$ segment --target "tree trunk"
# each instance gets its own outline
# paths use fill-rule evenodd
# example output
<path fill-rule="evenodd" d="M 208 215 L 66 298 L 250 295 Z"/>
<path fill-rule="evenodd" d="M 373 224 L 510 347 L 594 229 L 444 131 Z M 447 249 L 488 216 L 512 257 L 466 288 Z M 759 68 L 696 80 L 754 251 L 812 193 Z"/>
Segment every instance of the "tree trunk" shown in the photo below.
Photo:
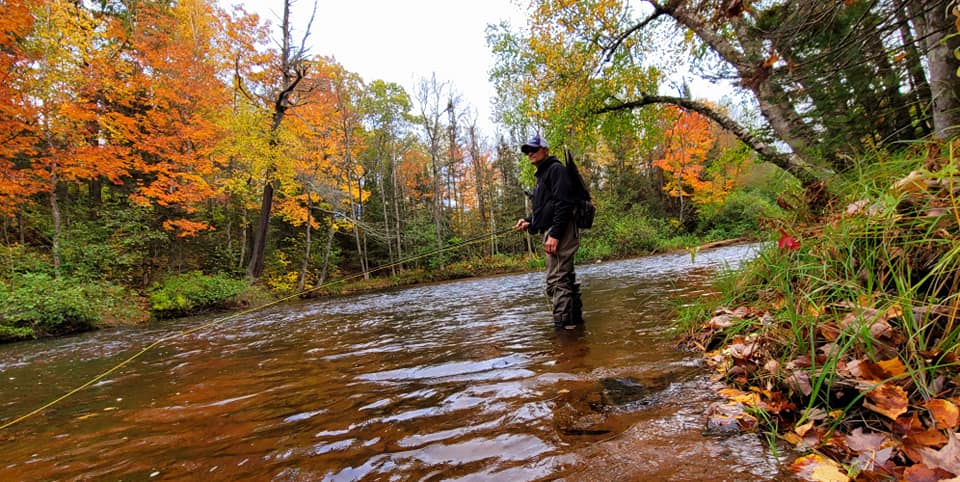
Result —
<path fill-rule="evenodd" d="M 818 181 L 818 177 L 810 166 L 798 155 L 791 155 L 778 152 L 773 146 L 765 142 L 741 125 L 704 103 L 682 98 L 665 96 L 651 96 L 643 95 L 639 99 L 629 102 L 607 106 L 595 111 L 599 113 L 610 112 L 618 110 L 630 109 L 658 103 L 673 104 L 699 113 L 715 121 L 722 127 L 732 133 L 745 144 L 762 156 L 768 161 L 789 172 L 799 179 L 804 186 L 812 185 Z M 772 114 L 771 124 L 775 122 L 782 128 L 788 128 L 790 122 L 783 116 L 778 115 L 781 109 L 776 105 L 772 106 L 761 101 L 761 111 L 766 106 Z M 797 139 L 797 148 L 804 148 L 807 144 Z"/>
<path fill-rule="evenodd" d="M 952 32 L 952 25 L 949 16 L 951 2 L 942 0 L 928 0 L 923 3 L 925 10 L 926 35 L 924 36 L 927 48 L 927 60 L 929 67 L 929 82 L 931 90 L 934 136 L 942 140 L 955 136 L 957 127 L 960 126 L 960 90 L 958 86 L 957 68 L 960 67 L 960 63 L 954 56 L 955 49 L 960 46 L 960 38 Z"/>
<path fill-rule="evenodd" d="M 346 161 L 348 166 L 347 177 L 348 192 L 350 193 L 350 201 L 351 215 L 356 217 L 353 223 L 353 231 L 359 260 L 361 264 L 361 269 L 364 279 L 369 279 L 368 261 L 363 246 L 359 223 L 363 221 L 362 201 L 355 201 L 352 192 L 352 188 L 354 181 L 352 173 L 353 169 L 353 162 L 349 153 L 350 147 L 350 143 L 348 139 L 345 150 L 348 152 Z M 362 191 L 362 188 L 359 177 L 356 181 L 359 196 Z"/>
<path fill-rule="evenodd" d="M 54 171 L 51 176 L 51 183 L 50 202 L 53 225 L 52 242 L 52 255 L 55 275 L 59 275 L 59 268 L 61 264 L 60 252 L 61 224 L 61 214 L 58 202 L 56 166 L 53 167 Z"/>
<path fill-rule="evenodd" d="M 425 79 L 421 80 L 418 90 L 418 97 L 423 125 L 427 137 L 431 166 L 432 188 L 433 192 L 432 203 L 432 211 L 436 248 L 440 248 L 443 243 L 443 218 L 444 214 L 441 184 L 441 149 L 442 137 L 440 117 L 443 112 L 440 108 L 443 88 L 443 84 L 438 84 L 435 74 L 429 81 Z M 444 266 L 441 256 L 440 266 L 441 270 Z"/>
<path fill-rule="evenodd" d="M 433 157 L 433 187 L 434 191 L 433 202 L 433 213 L 435 233 L 435 242 L 438 249 L 442 246 L 442 226 L 441 222 L 442 216 L 442 205 L 440 183 L 440 170 L 438 165 L 439 161 L 436 157 Z M 440 268 L 443 269 L 443 264 L 441 260 Z"/>
<path fill-rule="evenodd" d="M 90 195 L 90 204 L 96 214 L 102 205 L 103 200 L 102 191 L 103 186 L 101 177 L 97 177 L 97 178 L 90 180 L 88 184 Z"/>
<path fill-rule="evenodd" d="M 292 26 L 290 20 L 291 6 L 292 0 L 285 0 L 281 31 L 282 36 L 280 73 L 281 77 L 280 91 L 274 101 L 270 132 L 275 133 L 279 128 L 287 111 L 292 107 L 291 96 L 307 72 L 303 57 L 304 52 L 295 48 L 291 43 Z M 272 177 L 275 166 L 267 168 L 259 221 L 247 273 L 248 277 L 255 280 L 259 278 L 263 271 L 266 245 L 272 209 L 274 190 Z M 272 136 L 270 142 L 271 147 L 277 147 L 278 141 Z M 309 35 L 309 27 L 304 35 Z"/>
<path fill-rule="evenodd" d="M 352 228 L 358 259 L 361 265 L 361 269 L 364 279 L 369 279 L 369 275 L 367 267 L 365 253 L 364 253 L 359 224 L 362 220 L 362 211 L 359 209 L 358 204 L 354 199 L 352 192 L 353 178 L 351 173 L 352 165 L 348 155 L 347 163 L 348 167 L 346 178 L 347 186 L 347 192 L 349 193 L 350 213 L 351 217 L 355 217 L 352 222 Z M 359 190 L 360 184 L 358 180 L 357 185 Z"/>
<path fill-rule="evenodd" d="M 247 211 L 245 207 L 241 206 L 241 215 L 240 238 L 239 242 L 240 250 L 237 260 L 237 270 L 241 269 L 245 258 L 248 241 L 249 220 L 247 218 Z"/>
<path fill-rule="evenodd" d="M 909 82 L 911 89 L 911 101 L 914 105 L 914 117 L 918 122 L 918 132 L 913 133 L 915 138 L 922 137 L 931 131 L 932 127 L 928 118 L 923 114 L 929 110 L 930 88 L 923 68 L 922 59 L 912 32 L 909 20 L 903 9 L 897 8 L 896 13 L 900 26 L 900 31 L 906 55 L 905 59 Z M 912 14 L 916 12 L 915 2 L 909 1 L 908 5 Z"/>
<path fill-rule="evenodd" d="M 320 276 L 318 282 L 318 286 L 322 285 L 325 283 L 328 271 L 329 263 L 329 258 L 333 240 L 336 229 L 334 216 L 331 214 L 330 224 L 324 252 L 323 262 Z"/>
<path fill-rule="evenodd" d="M 258 279 L 263 272 L 265 255 L 265 247 L 267 239 L 272 208 L 273 196 L 274 190 L 272 181 L 267 181 L 264 186 L 260 214 L 254 238 L 254 244 L 251 253 L 251 258 L 247 270 L 248 277 L 252 279 Z"/>
<path fill-rule="evenodd" d="M 226 241 L 226 253 L 232 253 L 233 240 L 232 227 L 233 221 L 229 207 L 230 205 L 229 200 L 224 202 L 223 210 L 224 208 L 224 216 L 226 224 L 224 228 L 227 240 Z"/>
<path fill-rule="evenodd" d="M 476 124 L 469 126 L 470 150 L 471 158 L 474 168 L 474 174 L 476 186 L 477 200 L 477 209 L 480 215 L 480 224 L 485 231 L 490 228 L 488 221 L 488 215 L 486 197 L 486 167 L 484 164 L 476 132 Z M 490 243 L 490 255 L 494 254 L 495 250 L 495 237 L 491 236 Z"/>
<path fill-rule="evenodd" d="M 402 233 L 401 214 L 401 202 L 403 198 L 401 194 L 398 177 L 397 166 L 399 159 L 396 153 L 392 156 L 393 160 L 391 167 L 391 175 L 393 190 L 393 203 L 395 214 L 395 236 L 397 259 L 399 260 L 403 259 Z M 403 270 L 402 263 L 398 268 L 402 272 Z"/>
<path fill-rule="evenodd" d="M 307 193 L 306 221 L 305 226 L 305 245 L 303 258 L 296 291 L 301 292 L 305 289 L 305 280 L 309 264 L 311 245 L 311 221 L 312 223 L 311 212 L 312 206 L 310 193 Z"/>
<path fill-rule="evenodd" d="M 378 146 L 376 157 L 377 170 L 379 179 L 378 182 L 382 213 L 383 213 L 383 221 L 386 243 L 388 250 L 388 257 L 391 268 L 391 276 L 396 276 L 396 266 L 393 264 L 395 260 L 392 239 L 393 239 L 390 218 L 389 206 L 386 189 L 387 175 L 384 165 L 384 159 L 383 146 Z"/>

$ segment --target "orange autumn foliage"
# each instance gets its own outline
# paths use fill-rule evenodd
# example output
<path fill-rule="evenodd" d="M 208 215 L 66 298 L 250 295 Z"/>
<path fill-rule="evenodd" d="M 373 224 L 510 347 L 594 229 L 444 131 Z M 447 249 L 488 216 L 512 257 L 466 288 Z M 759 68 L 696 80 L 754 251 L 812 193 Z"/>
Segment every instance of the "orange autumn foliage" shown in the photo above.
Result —
<path fill-rule="evenodd" d="M 8 215 L 14 212 L 19 201 L 38 191 L 40 187 L 16 168 L 14 161 L 18 156 L 33 155 L 33 146 L 37 143 L 36 132 L 31 124 L 31 119 L 35 117 L 35 110 L 19 87 L 24 79 L 17 74 L 30 59 L 26 52 L 21 47 L 19 40 L 27 35 L 32 28 L 34 21 L 27 3 L 23 0 L 9 0 L 4 3 L 4 15 L 0 16 L 0 214 Z"/>
<path fill-rule="evenodd" d="M 663 190 L 673 197 L 688 198 L 710 186 L 703 176 L 704 164 L 708 154 L 717 140 L 710 128 L 710 120 L 695 112 L 684 111 L 672 105 L 666 109 L 677 115 L 676 119 L 665 135 L 664 157 L 653 162 L 652 165 L 664 170 L 666 181 Z"/>
<path fill-rule="evenodd" d="M 170 12 L 156 7 L 146 8 L 143 15 L 149 15 L 148 27 L 135 32 L 131 41 L 149 69 L 140 70 L 134 75 L 142 96 L 137 100 L 145 109 L 134 116 L 137 132 L 127 132 L 137 152 L 132 158 L 131 169 L 148 181 L 140 184 L 132 199 L 142 205 L 154 204 L 177 211 L 180 216 L 193 212 L 199 203 L 213 196 L 215 191 L 209 180 L 216 168 L 213 150 L 221 133 L 213 120 L 221 106 L 229 104 L 227 94 L 221 83 L 209 81 L 217 77 L 221 66 L 217 64 L 216 39 L 211 38 L 210 23 L 217 21 L 211 5 L 199 0 L 179 2 Z M 189 235 L 198 231 L 194 224 L 185 220 L 164 224 L 176 228 L 178 236 Z"/>

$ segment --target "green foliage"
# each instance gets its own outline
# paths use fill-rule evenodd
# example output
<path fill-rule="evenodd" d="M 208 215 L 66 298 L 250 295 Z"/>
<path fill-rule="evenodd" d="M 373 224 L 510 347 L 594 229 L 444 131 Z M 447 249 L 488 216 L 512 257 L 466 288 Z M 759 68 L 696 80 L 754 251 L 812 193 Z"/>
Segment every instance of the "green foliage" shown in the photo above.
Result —
<path fill-rule="evenodd" d="M 141 284 L 144 274 L 144 267 L 156 264 L 150 256 L 152 246 L 165 246 L 168 242 L 168 235 L 150 224 L 149 220 L 153 217 L 150 209 L 137 206 L 129 206 L 122 203 L 107 203 L 101 207 L 98 218 L 85 219 L 81 212 L 73 213 L 78 219 L 63 230 L 61 253 L 62 260 L 61 271 L 73 277 L 92 280 L 101 279 L 116 281 L 131 285 Z"/>
<path fill-rule="evenodd" d="M 43 274 L 53 275 L 53 266 L 51 261 L 48 256 L 33 248 L 21 245 L 9 245 L 2 248 L 0 259 L 0 273 L 2 273 L 4 278 L 9 278 L 18 274 L 29 273 Z"/>
<path fill-rule="evenodd" d="M 783 210 L 763 196 L 757 193 L 738 190 L 730 193 L 716 210 L 711 212 L 702 212 L 698 231 L 709 239 L 724 239 L 757 234 L 760 228 L 761 221 L 784 216 Z"/>
<path fill-rule="evenodd" d="M 661 239 L 669 230 L 663 221 L 649 217 L 645 208 L 639 205 L 634 205 L 626 214 L 614 213 L 607 209 L 599 208 L 595 228 L 589 233 L 585 233 L 581 240 L 581 252 L 577 258 L 587 260 L 613 257 L 620 257 L 639 254 L 647 254 L 655 252 L 660 248 Z"/>
<path fill-rule="evenodd" d="M 188 315 L 219 308 L 225 308 L 248 287 L 247 281 L 232 279 L 225 275 L 207 275 L 196 271 L 166 278 L 162 282 L 154 284 L 149 291 L 150 309 L 158 318 L 168 318 Z"/>
<path fill-rule="evenodd" d="M 0 284 L 0 341 L 8 341 L 23 338 L 65 334 L 92 329 L 101 318 L 96 304 L 95 287 L 87 288 L 80 281 L 63 278 L 56 278 L 44 273 L 28 273 L 15 275 L 11 282 Z"/>

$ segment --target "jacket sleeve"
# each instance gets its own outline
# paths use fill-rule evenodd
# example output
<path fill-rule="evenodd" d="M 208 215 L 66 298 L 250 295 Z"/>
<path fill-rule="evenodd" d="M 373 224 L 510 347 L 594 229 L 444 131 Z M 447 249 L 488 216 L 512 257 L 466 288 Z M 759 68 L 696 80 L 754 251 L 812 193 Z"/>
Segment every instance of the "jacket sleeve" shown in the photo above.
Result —
<path fill-rule="evenodd" d="M 552 224 L 550 230 L 550 236 L 559 239 L 563 236 L 571 219 L 572 219 L 574 206 L 573 201 L 573 192 L 569 177 L 564 166 L 560 163 L 556 163 L 551 167 L 549 172 L 551 192 L 554 205 Z"/>

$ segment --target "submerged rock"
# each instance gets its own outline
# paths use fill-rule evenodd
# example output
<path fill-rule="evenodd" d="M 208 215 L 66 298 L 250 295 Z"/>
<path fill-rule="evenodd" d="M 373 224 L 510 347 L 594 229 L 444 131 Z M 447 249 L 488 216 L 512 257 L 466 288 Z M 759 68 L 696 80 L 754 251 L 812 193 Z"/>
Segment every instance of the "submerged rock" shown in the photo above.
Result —
<path fill-rule="evenodd" d="M 607 405 L 622 406 L 642 401 L 650 396 L 650 389 L 645 385 L 633 377 L 618 377 L 614 378 L 604 378 L 599 380 L 602 390 L 603 402 Z"/>

